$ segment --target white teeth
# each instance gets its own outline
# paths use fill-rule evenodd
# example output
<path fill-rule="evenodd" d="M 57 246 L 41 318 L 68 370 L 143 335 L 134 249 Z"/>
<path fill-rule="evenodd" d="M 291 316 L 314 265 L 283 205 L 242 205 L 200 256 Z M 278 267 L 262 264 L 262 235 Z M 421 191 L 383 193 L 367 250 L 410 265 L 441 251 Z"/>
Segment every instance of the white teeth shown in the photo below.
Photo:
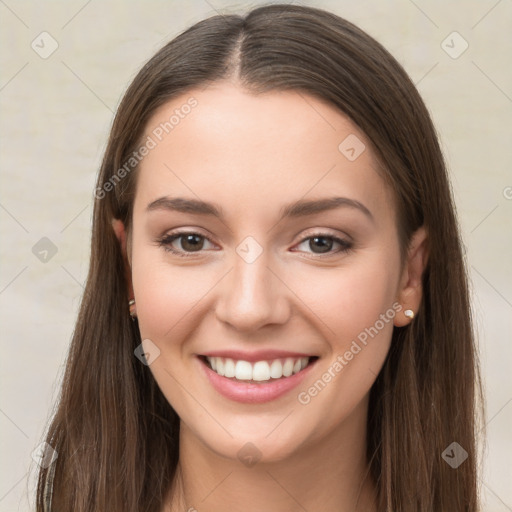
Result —
<path fill-rule="evenodd" d="M 270 367 L 270 377 L 275 378 L 281 378 L 283 375 L 283 366 L 279 360 L 274 360 L 276 361 L 273 361 Z"/>
<path fill-rule="evenodd" d="M 225 360 L 224 369 L 224 376 L 230 378 L 235 377 L 236 372 L 235 371 L 235 364 L 233 360 L 228 358 Z M 218 359 L 216 358 L 212 358 L 213 360 Z"/>
<path fill-rule="evenodd" d="M 252 372 L 253 376 L 253 380 L 260 381 L 265 381 L 270 379 L 270 367 L 267 361 L 260 361 L 255 363 Z"/>
<path fill-rule="evenodd" d="M 267 381 L 284 377 L 288 377 L 299 372 L 307 366 L 310 358 L 310 357 L 278 359 L 271 361 L 260 361 L 252 363 L 242 360 L 236 361 L 230 358 L 212 357 L 207 357 L 211 367 L 215 372 L 222 376 L 239 380 Z"/>
<path fill-rule="evenodd" d="M 235 369 L 235 377 L 240 380 L 251 380 L 253 371 L 252 370 L 252 366 L 249 362 L 240 360 L 236 362 Z"/>
<path fill-rule="evenodd" d="M 224 376 L 224 360 L 221 358 L 215 358 L 217 359 L 216 364 L 216 371 L 219 375 Z"/>
<path fill-rule="evenodd" d="M 290 358 L 287 358 L 283 366 L 283 375 L 286 377 L 291 376 L 293 372 L 294 364 L 294 360 Z"/>

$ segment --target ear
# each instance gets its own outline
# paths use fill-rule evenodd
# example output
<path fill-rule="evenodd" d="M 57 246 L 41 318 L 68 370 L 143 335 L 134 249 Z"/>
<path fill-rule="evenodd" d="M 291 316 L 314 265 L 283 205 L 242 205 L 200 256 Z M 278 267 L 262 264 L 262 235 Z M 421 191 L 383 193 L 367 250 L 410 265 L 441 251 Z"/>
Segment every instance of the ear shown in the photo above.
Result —
<path fill-rule="evenodd" d="M 115 234 L 120 244 L 121 251 L 123 256 L 125 277 L 127 287 L 129 291 L 129 295 L 128 300 L 134 298 L 134 294 L 133 290 L 131 274 L 131 244 L 129 238 L 128 241 L 124 224 L 121 220 L 117 219 L 112 219 L 112 226 Z"/>
<path fill-rule="evenodd" d="M 428 238 L 426 230 L 422 225 L 412 236 L 403 270 L 397 295 L 397 300 L 402 306 L 402 310 L 394 317 L 394 325 L 398 327 L 404 326 L 412 321 L 403 313 L 407 310 L 412 310 L 415 315 L 418 311 L 421 303 L 423 293 L 422 280 L 422 276 L 428 261 Z"/>

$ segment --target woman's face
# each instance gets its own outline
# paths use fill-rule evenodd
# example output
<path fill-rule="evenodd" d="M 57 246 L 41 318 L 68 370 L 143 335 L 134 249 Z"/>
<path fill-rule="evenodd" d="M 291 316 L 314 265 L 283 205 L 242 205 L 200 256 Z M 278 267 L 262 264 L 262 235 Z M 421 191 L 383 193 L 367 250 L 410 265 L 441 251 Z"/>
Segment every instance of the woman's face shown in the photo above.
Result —
<path fill-rule="evenodd" d="M 253 97 L 230 83 L 218 82 L 208 87 L 191 91 L 162 106 L 149 121 L 143 141 L 149 149 L 140 163 L 129 248 L 139 327 L 152 372 L 164 395 L 180 417 L 182 428 L 215 453 L 234 458 L 248 451 L 264 460 L 278 460 L 339 433 L 351 418 L 365 418 L 368 394 L 388 352 L 394 323 L 404 316 L 399 303 L 402 280 L 394 205 L 389 190 L 376 170 L 376 164 L 365 135 L 338 110 L 305 93 L 273 92 Z M 205 355 L 224 358 L 212 360 L 219 372 L 227 371 L 229 376 L 220 376 L 207 365 Z M 301 356 L 311 363 L 297 373 Z"/>

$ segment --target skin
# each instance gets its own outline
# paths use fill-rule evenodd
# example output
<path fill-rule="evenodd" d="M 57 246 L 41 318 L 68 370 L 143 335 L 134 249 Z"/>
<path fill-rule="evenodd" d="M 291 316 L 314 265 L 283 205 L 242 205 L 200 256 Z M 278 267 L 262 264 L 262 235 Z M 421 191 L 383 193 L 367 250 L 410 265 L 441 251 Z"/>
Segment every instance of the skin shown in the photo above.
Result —
<path fill-rule="evenodd" d="M 421 278 L 427 258 L 425 229 L 419 229 L 412 238 L 405 264 L 401 267 L 393 196 L 380 175 L 367 138 L 349 119 L 332 106 L 306 94 L 288 91 L 252 96 L 235 83 L 217 82 L 204 89 L 192 90 L 160 107 L 147 124 L 145 137 L 193 95 L 198 105 L 142 161 L 137 179 L 132 228 L 128 234 L 120 221 L 112 221 L 127 261 L 142 339 L 150 339 L 161 352 L 149 367 L 163 393 L 181 419 L 179 474 L 162 510 L 239 510 L 242 503 L 244 511 L 375 511 L 375 484 L 366 476 L 366 427 L 369 392 L 389 350 L 393 326 L 402 326 L 412 321 L 402 313 L 406 309 L 417 311 L 422 297 Z M 202 375 L 196 355 L 220 348 L 248 350 L 275 348 L 319 355 L 315 370 L 299 387 L 273 401 L 261 404 L 241 404 L 220 396 Z M 361 332 L 373 325 L 395 302 L 403 307 L 308 404 L 298 402 L 298 393 L 311 387 L 351 345 Z M 278 220 L 281 207 L 299 199 L 316 199 L 340 195 L 363 203 L 372 215 L 372 220 L 358 209 L 344 207 L 300 218 Z M 225 222 L 210 216 L 161 210 L 145 211 L 148 204 L 163 196 L 194 198 L 216 203 L 226 215 Z M 166 251 L 156 240 L 178 228 L 205 236 L 201 250 L 194 253 L 184 236 L 171 243 L 174 250 L 193 254 L 185 259 Z M 337 147 L 349 134 L 355 134 L 367 147 L 355 161 L 349 161 Z M 249 235 L 261 246 L 262 254 L 250 264 L 238 255 L 235 248 Z M 339 237 L 354 244 L 346 253 L 334 241 L 330 253 L 322 254 L 321 245 L 306 237 L 320 234 Z M 236 454 L 248 441 L 257 447 L 262 458 L 252 467 L 243 465 Z"/>

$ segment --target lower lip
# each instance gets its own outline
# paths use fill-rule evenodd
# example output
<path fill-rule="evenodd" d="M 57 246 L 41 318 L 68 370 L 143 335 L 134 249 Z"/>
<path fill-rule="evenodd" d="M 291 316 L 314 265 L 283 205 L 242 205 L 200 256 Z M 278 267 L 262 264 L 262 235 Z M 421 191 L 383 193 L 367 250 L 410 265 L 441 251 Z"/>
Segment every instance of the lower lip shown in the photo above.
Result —
<path fill-rule="evenodd" d="M 202 359 L 198 357 L 199 362 L 211 384 L 215 390 L 227 398 L 237 402 L 248 403 L 262 403 L 274 400 L 288 392 L 300 384 L 305 377 L 309 374 L 312 368 L 316 364 L 317 359 L 312 362 L 305 368 L 299 372 L 289 377 L 284 377 L 259 384 L 257 384 L 234 380 L 221 376 L 211 369 Z"/>

